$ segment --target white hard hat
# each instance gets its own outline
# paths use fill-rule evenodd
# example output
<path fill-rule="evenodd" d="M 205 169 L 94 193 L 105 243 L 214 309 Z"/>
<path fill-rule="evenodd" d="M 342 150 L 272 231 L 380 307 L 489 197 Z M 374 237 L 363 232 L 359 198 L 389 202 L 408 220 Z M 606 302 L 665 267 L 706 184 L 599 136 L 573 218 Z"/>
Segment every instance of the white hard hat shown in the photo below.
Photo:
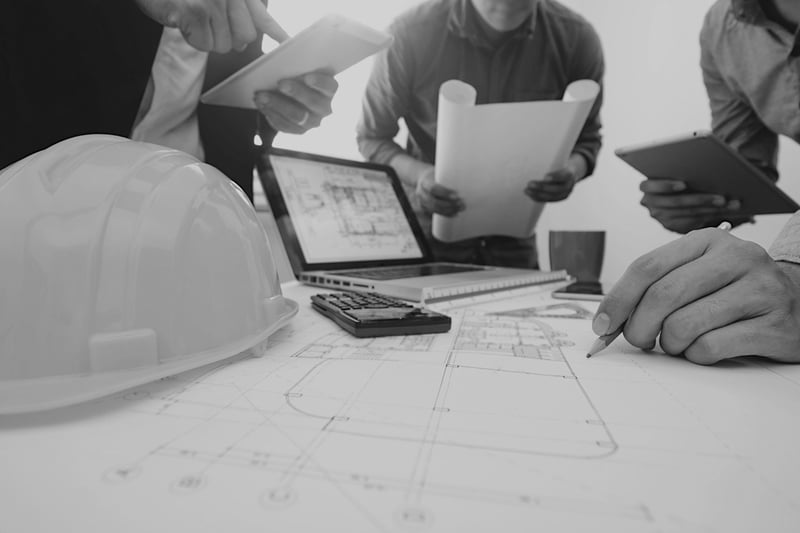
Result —
<path fill-rule="evenodd" d="M 108 135 L 88 135 L 67 140 L 32 155 L 0 171 L 0 413 L 27 412 L 63 406 L 98 397 L 262 347 L 266 338 L 298 312 L 296 303 L 283 297 L 267 238 L 253 208 L 241 190 L 216 169 L 178 151 Z"/>

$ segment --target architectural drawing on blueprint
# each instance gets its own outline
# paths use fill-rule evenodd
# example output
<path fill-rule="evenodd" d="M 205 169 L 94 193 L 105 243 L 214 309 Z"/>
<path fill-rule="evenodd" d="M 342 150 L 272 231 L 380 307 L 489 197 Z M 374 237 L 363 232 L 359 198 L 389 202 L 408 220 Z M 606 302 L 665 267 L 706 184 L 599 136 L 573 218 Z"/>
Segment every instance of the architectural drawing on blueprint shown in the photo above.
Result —
<path fill-rule="evenodd" d="M 110 471 L 114 481 L 164 460 L 179 460 L 195 466 L 169 483 L 172 493 L 206 490 L 218 469 L 238 467 L 258 473 L 263 488 L 258 499 L 263 508 L 288 512 L 301 501 L 309 483 L 329 482 L 337 486 L 370 523 L 386 530 L 448 522 L 437 510 L 446 502 L 457 507 L 476 503 L 523 512 L 530 509 L 594 520 L 599 513 L 603 518 L 632 522 L 640 532 L 651 525 L 647 507 L 634 499 L 624 503 L 556 495 L 508 487 L 499 479 L 494 483 L 452 480 L 453 468 L 457 463 L 480 464 L 488 457 L 508 461 L 523 458 L 601 459 L 614 453 L 618 445 L 566 360 L 561 348 L 572 344 L 563 333 L 541 322 L 465 312 L 449 336 L 411 336 L 399 338 L 356 339 L 340 331 L 329 332 L 298 350 L 255 385 L 246 396 L 250 408 L 237 402 L 215 417 L 212 426 L 227 418 L 241 422 L 256 413 L 268 414 L 269 421 L 282 420 L 280 428 L 256 418 L 239 439 L 208 438 L 212 429 L 200 426 L 187 435 L 153 449 L 141 460 Z M 139 390 L 135 400 L 148 399 L 136 407 L 161 416 L 193 411 L 191 392 L 164 396 Z M 215 381 L 211 375 L 196 380 L 196 386 Z M 553 416 L 552 403 L 559 404 L 559 416 Z"/>
<path fill-rule="evenodd" d="M 200 532 L 234 528 L 239 531 L 454 531 L 614 531 L 684 533 L 747 531 L 796 531 L 800 518 L 800 497 L 794 488 L 800 467 L 785 460 L 797 452 L 796 411 L 792 407 L 800 396 L 800 377 L 788 368 L 745 362 L 709 369 L 666 357 L 648 356 L 614 345 L 601 358 L 586 360 L 584 349 L 594 339 L 586 319 L 530 317 L 525 311 L 560 304 L 529 288 L 505 302 L 487 301 L 472 308 L 452 308 L 453 328 L 449 334 L 365 339 L 351 337 L 306 307 L 295 321 L 272 338 L 265 358 L 244 357 L 162 380 L 85 407 L 101 415 L 95 424 L 87 414 L 83 424 L 56 427 L 60 448 L 87 450 L 78 470 L 66 455 L 38 453 L 21 438 L 18 448 L 0 440 L 5 454 L 35 454 L 40 470 L 9 464 L 0 492 L 27 490 L 52 504 L 43 520 L 68 523 L 75 530 L 99 524 L 115 525 L 123 502 L 134 501 L 154 518 L 131 522 L 148 530 L 155 524 Z M 17 505 L 0 517 L 0 526 L 22 523 L 25 509 Z M 57 507 L 85 508 L 88 500 L 96 509 L 58 521 Z M 287 294 L 305 302 L 313 289 L 296 288 Z M 60 471 L 72 472 L 65 482 L 51 473 Z M 65 490 L 79 482 L 89 493 Z M 747 394 L 748 387 L 757 387 L 760 393 Z"/>

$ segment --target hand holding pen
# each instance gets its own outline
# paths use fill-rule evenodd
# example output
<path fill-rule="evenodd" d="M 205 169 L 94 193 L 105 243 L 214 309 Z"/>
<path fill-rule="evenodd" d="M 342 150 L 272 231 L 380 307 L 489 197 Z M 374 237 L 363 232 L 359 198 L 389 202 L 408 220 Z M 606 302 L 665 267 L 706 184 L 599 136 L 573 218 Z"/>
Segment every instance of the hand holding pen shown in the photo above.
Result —
<path fill-rule="evenodd" d="M 593 331 L 599 336 L 587 353 L 587 359 L 609 346 L 624 330 L 628 320 L 627 316 L 615 329 L 608 333 L 601 333 L 609 331 L 610 319 L 607 313 L 602 313 L 599 308 L 593 321 Z M 728 232 L 733 226 L 728 222 L 722 222 L 716 229 Z M 623 277 L 611 291 L 614 292 L 619 284 L 624 281 L 631 271 L 632 266 L 628 270 Z M 608 298 L 605 298 L 601 304 L 602 308 Z"/>
<path fill-rule="evenodd" d="M 695 363 L 712 364 L 726 358 L 744 355 L 760 355 L 783 361 L 800 361 L 800 264 L 774 261 L 762 247 L 729 234 L 729 224 L 723 223 L 720 227 L 695 231 L 635 260 L 600 304 L 593 322 L 593 329 L 600 337 L 587 355 L 593 355 L 608 345 L 622 332 L 632 345 L 645 350 L 653 349 L 659 335 L 661 348 L 670 355 L 682 355 Z"/>

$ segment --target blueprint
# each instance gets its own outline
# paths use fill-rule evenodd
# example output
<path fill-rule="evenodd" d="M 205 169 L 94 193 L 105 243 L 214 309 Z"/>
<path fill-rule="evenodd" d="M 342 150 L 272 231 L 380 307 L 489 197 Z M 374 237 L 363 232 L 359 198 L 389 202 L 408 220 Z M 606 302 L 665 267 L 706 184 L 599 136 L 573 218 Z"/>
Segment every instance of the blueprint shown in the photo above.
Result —
<path fill-rule="evenodd" d="M 548 287 L 519 289 L 501 299 L 487 295 L 436 306 L 454 319 L 448 334 L 356 339 L 310 309 L 308 295 L 318 291 L 293 284 L 283 291 L 302 305 L 298 317 L 272 337 L 264 357 L 239 357 L 73 408 L 34 415 L 0 418 L 0 532 L 71 531 L 481 532 L 492 531 L 735 532 L 800 530 L 800 423 L 800 366 L 780 365 L 748 358 L 708 368 L 657 353 L 641 353 L 620 339 L 591 360 L 584 355 L 594 339 L 589 324 L 596 304 L 550 300 Z"/>

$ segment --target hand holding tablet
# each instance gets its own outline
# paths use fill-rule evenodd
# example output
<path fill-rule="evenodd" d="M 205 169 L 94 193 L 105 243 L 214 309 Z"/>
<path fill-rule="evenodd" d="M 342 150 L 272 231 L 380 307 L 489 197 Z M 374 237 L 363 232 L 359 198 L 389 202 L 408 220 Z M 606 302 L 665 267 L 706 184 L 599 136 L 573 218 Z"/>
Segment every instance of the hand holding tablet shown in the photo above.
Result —
<path fill-rule="evenodd" d="M 319 72 L 331 77 L 389 45 L 392 39 L 390 35 L 339 15 L 327 15 L 294 36 L 284 41 L 277 48 L 255 60 L 203 94 L 200 101 L 207 104 L 247 108 L 256 108 L 255 94 L 259 91 L 280 89 L 279 82 L 283 80 L 296 79 L 309 73 Z"/>
<path fill-rule="evenodd" d="M 618 149 L 616 154 L 647 177 L 640 187 L 644 195 L 642 203 L 665 228 L 682 233 L 701 228 L 716 225 L 722 220 L 728 220 L 735 225 L 748 221 L 756 214 L 791 213 L 799 210 L 800 206 L 784 193 L 766 176 L 734 150 L 710 133 L 701 131 L 673 139 Z"/>

